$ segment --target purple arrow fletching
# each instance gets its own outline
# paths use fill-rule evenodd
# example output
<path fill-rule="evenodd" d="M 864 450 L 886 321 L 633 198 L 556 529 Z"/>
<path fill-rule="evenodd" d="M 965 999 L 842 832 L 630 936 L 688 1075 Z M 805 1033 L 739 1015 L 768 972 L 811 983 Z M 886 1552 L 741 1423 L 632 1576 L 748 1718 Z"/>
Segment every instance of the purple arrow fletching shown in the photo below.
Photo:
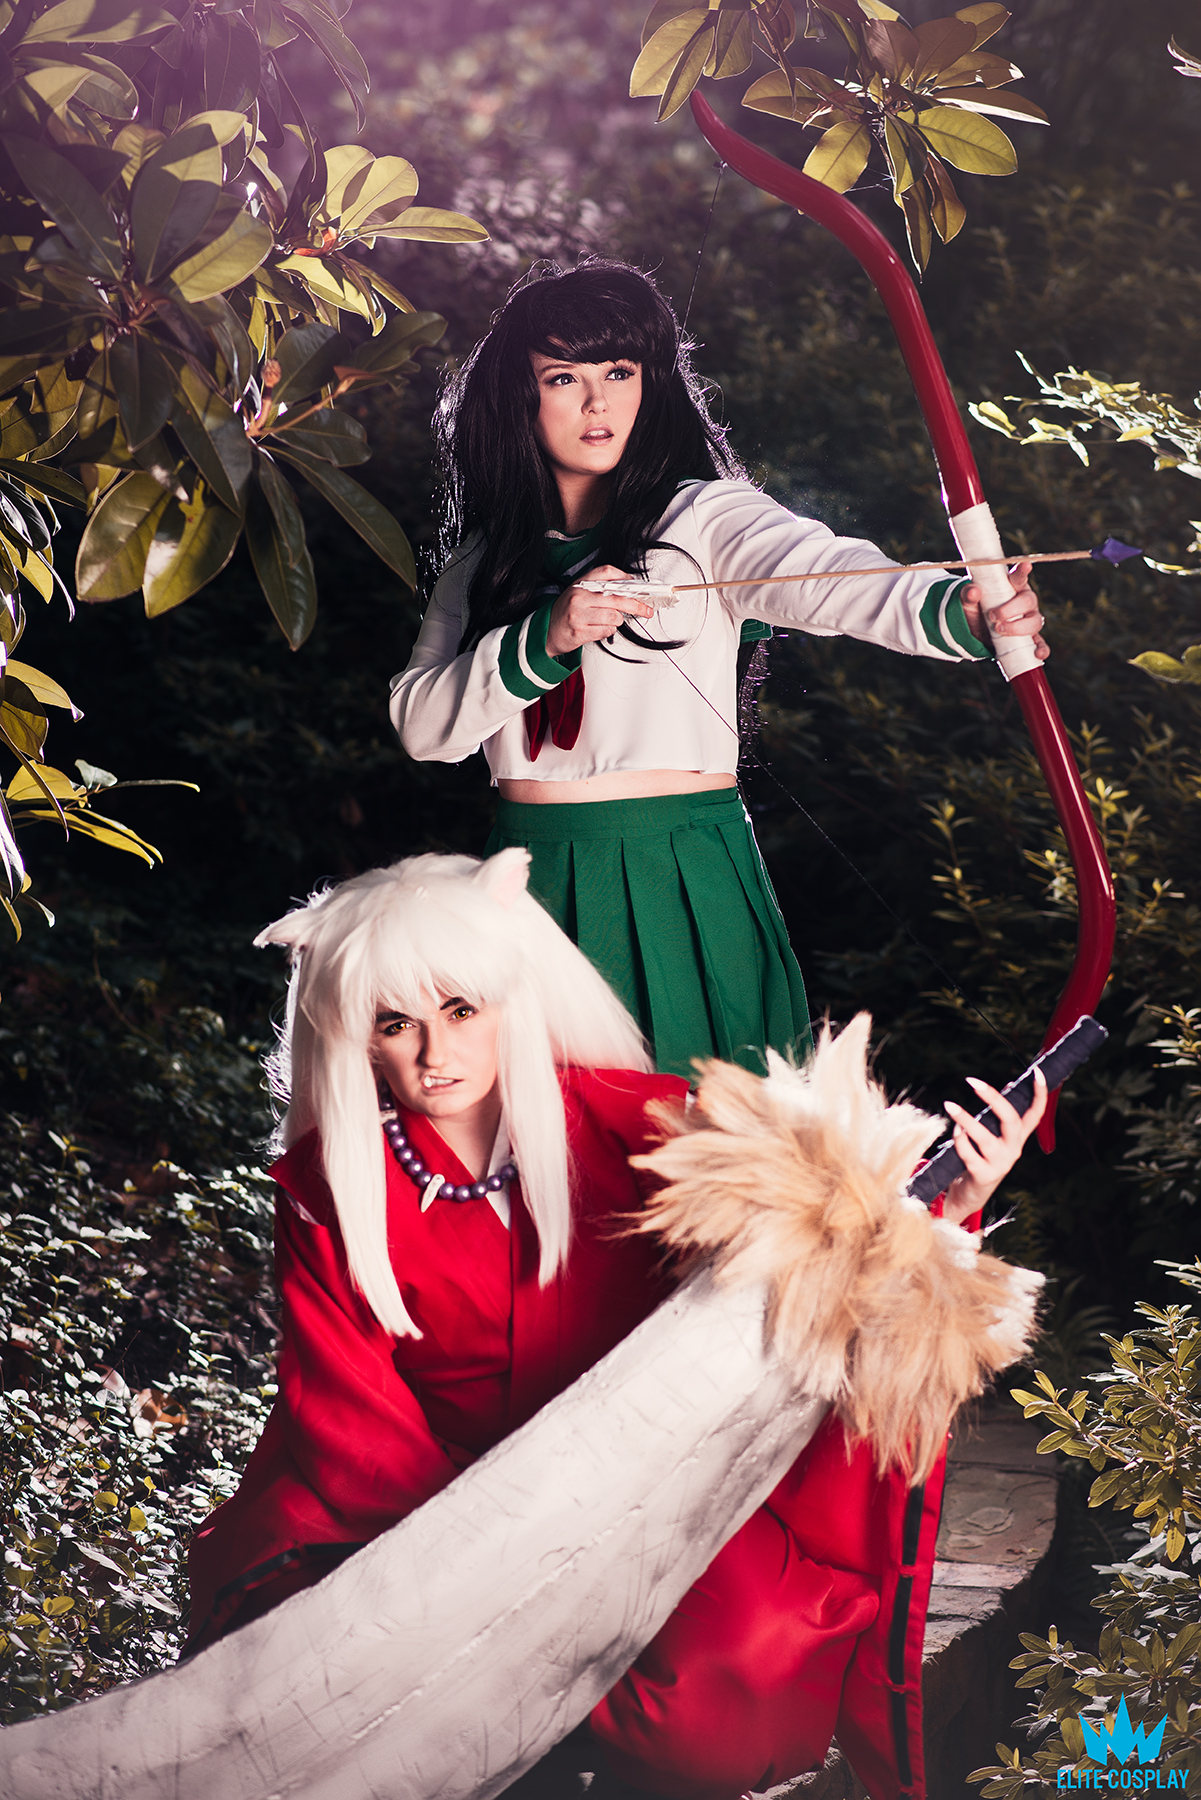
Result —
<path fill-rule="evenodd" d="M 1114 565 L 1119 564 L 1126 559 L 1144 554 L 1140 549 L 1127 545 L 1112 537 L 1107 537 L 1103 545 L 1092 549 L 1089 553 L 1092 559 L 1105 560 Z"/>

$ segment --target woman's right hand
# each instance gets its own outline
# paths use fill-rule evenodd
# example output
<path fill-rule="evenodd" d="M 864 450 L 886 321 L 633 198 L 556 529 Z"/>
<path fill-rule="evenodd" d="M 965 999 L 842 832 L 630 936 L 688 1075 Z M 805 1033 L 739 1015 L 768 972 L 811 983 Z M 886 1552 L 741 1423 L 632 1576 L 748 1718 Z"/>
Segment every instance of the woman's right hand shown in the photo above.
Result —
<path fill-rule="evenodd" d="M 559 596 L 552 610 L 546 643 L 547 654 L 556 659 L 580 649 L 584 644 L 601 640 L 612 635 L 628 617 L 648 619 L 653 617 L 655 609 L 646 603 L 630 598 L 605 595 L 574 585 Z M 607 564 L 588 570 L 582 579 L 591 584 L 606 581 L 627 581 L 634 579 L 623 571 Z"/>

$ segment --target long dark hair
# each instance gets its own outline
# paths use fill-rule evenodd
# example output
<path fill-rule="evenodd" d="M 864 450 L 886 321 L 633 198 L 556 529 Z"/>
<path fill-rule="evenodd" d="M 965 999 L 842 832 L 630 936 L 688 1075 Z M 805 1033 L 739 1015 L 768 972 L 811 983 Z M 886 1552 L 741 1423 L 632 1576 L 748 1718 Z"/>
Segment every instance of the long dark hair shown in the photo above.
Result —
<path fill-rule="evenodd" d="M 539 582 L 545 532 L 564 523 L 556 482 L 533 433 L 540 397 L 530 352 L 592 363 L 628 358 L 642 365 L 642 399 L 635 425 L 614 477 L 597 560 L 642 575 L 647 551 L 657 546 L 652 531 L 682 480 L 744 477 L 745 472 L 707 408 L 705 388 L 694 372 L 673 309 L 645 273 L 621 262 L 591 258 L 569 273 L 550 268 L 516 286 L 488 332 L 446 388 L 435 419 L 445 491 L 444 548 L 448 551 L 478 530 L 484 549 L 470 584 L 463 647 L 473 646 L 484 632 L 527 614 Z M 621 634 L 647 648 L 657 647 L 626 625 Z"/>

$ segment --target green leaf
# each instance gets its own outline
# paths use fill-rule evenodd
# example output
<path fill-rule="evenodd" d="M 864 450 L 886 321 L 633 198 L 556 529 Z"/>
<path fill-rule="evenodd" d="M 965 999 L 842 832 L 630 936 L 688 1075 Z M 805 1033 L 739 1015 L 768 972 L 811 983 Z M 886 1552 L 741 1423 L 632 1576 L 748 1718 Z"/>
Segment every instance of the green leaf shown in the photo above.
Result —
<path fill-rule="evenodd" d="M 139 590 L 142 585 L 147 553 L 160 517 L 172 498 L 151 475 L 137 471 L 116 482 L 102 498 L 88 520 L 81 542 L 76 562 L 76 590 L 80 599 L 91 602 L 111 600 Z"/>
<path fill-rule="evenodd" d="M 135 452 L 160 432 L 172 410 L 175 373 L 152 341 L 142 333 L 136 333 L 114 342 L 108 353 L 110 377 L 120 411 L 126 442 Z"/>
<path fill-rule="evenodd" d="M 166 134 L 155 128 L 139 123 L 131 123 L 120 132 L 113 141 L 113 148 L 125 156 L 124 179 L 127 187 L 131 186 L 134 178 L 144 164 L 166 140 Z"/>
<path fill-rule="evenodd" d="M 334 364 L 350 360 L 350 348 L 344 335 L 319 321 L 291 328 L 284 333 L 275 349 L 275 358 L 280 366 L 281 376 L 272 396 L 277 403 L 292 404 L 328 385 L 334 380 Z"/>
<path fill-rule="evenodd" d="M 317 608 L 317 587 L 305 539 L 303 521 L 292 489 L 266 454 L 260 453 L 256 476 L 249 489 L 245 524 L 246 538 L 255 570 L 273 612 L 292 649 L 299 649 L 314 627 Z"/>
<path fill-rule="evenodd" d="M 14 751 L 31 759 L 39 759 L 49 729 L 45 714 L 32 692 L 18 679 L 5 675 L 0 681 L 0 733 Z"/>
<path fill-rule="evenodd" d="M 1003 93 L 981 86 L 962 88 L 940 88 L 938 101 L 955 104 L 979 113 L 1010 117 L 1027 122 L 1050 124 L 1047 115 L 1037 105 L 1020 95 Z"/>
<path fill-rule="evenodd" d="M 349 476 L 291 443 L 274 442 L 274 452 L 300 470 L 323 497 L 328 500 L 375 553 L 411 588 L 416 587 L 416 573 L 412 550 L 402 529 L 385 507 Z"/>
<path fill-rule="evenodd" d="M 357 129 L 361 130 L 365 121 L 364 100 L 370 85 L 368 72 L 361 56 L 333 18 L 319 5 L 309 0 L 287 0 L 281 8 L 286 18 L 300 27 L 301 32 L 316 45 L 332 68 L 355 106 Z"/>
<path fill-rule="evenodd" d="M 430 242 L 479 242 L 490 238 L 486 228 L 466 215 L 437 208 L 408 207 L 395 223 L 380 225 L 369 222 L 362 234 L 390 239 Z"/>
<path fill-rule="evenodd" d="M 18 174 L 61 231 L 77 255 L 96 273 L 115 280 L 122 274 L 123 256 L 117 223 L 109 207 L 93 186 L 67 159 L 45 145 L 5 132 L 1 140 Z"/>
<path fill-rule="evenodd" d="M 374 160 L 370 151 L 358 144 L 337 145 L 325 152 L 327 183 L 323 209 L 330 219 L 340 218 L 344 210 L 347 186 L 357 174 L 370 168 Z"/>
<path fill-rule="evenodd" d="M 128 45 L 143 41 L 176 24 L 170 13 L 143 0 L 61 0 L 60 4 L 52 6 L 25 29 L 21 39 L 22 49 L 40 43 L 113 41 Z"/>
<path fill-rule="evenodd" d="M 252 469 L 252 452 L 242 418 L 187 365 L 180 372 L 174 394 L 171 423 L 186 452 L 214 492 L 232 512 L 241 514 L 245 488 Z"/>
<path fill-rule="evenodd" d="M 828 107 L 827 100 L 810 97 L 798 81 L 795 95 L 786 74 L 774 68 L 754 82 L 743 95 L 742 106 L 805 123 Z"/>
<path fill-rule="evenodd" d="M 643 25 L 641 36 L 641 45 L 645 46 L 660 28 L 669 20 L 689 10 L 695 10 L 695 0 L 656 0 Z"/>
<path fill-rule="evenodd" d="M 235 391 L 241 395 L 259 362 L 247 328 L 234 309 L 224 297 L 214 295 L 204 302 L 190 302 L 191 315 L 210 331 L 224 361 Z"/>
<path fill-rule="evenodd" d="M 16 461 L 0 458 L 0 472 L 13 476 L 42 493 L 62 503 L 77 506 L 87 506 L 87 493 L 80 483 L 66 473 L 34 462 Z"/>
<path fill-rule="evenodd" d="M 158 147 L 141 167 L 131 189 L 131 221 L 135 254 L 144 278 L 153 282 L 186 252 L 207 226 L 220 197 L 223 172 L 221 146 L 209 121 L 192 121 Z"/>
<path fill-rule="evenodd" d="M 36 700 L 45 705 L 53 705 L 70 711 L 77 720 L 84 715 L 74 704 L 62 686 L 41 671 L 14 659 L 9 659 L 6 667 L 8 672 L 24 683 Z"/>
<path fill-rule="evenodd" d="M 297 254 L 280 260 L 274 267 L 274 271 L 301 281 L 310 292 L 335 307 L 355 312 L 370 321 L 374 319 L 376 309 L 333 258 L 304 254 Z"/>
<path fill-rule="evenodd" d="M 77 66 L 54 63 L 27 70 L 24 76 L 24 86 L 33 93 L 50 112 L 61 115 L 86 78 L 86 71 Z"/>
<path fill-rule="evenodd" d="M 1160 679 L 1175 683 L 1201 683 L 1201 646 L 1192 646 L 1193 651 L 1197 653 L 1190 661 L 1182 662 L 1164 653 L 1153 651 L 1144 652 L 1129 660 L 1133 665 Z"/>
<path fill-rule="evenodd" d="M 95 813 L 90 810 L 74 809 L 69 815 L 71 831 L 111 847 L 126 851 L 138 857 L 151 867 L 163 860 L 160 852 L 131 828 L 121 822 Z M 100 1494 L 94 1497 L 97 1505 L 118 1505 L 116 1497 Z"/>
<path fill-rule="evenodd" d="M 917 86 L 956 62 L 975 46 L 975 29 L 971 23 L 955 17 L 927 20 L 915 27 L 916 54 L 912 78 L 913 85 Z"/>
<path fill-rule="evenodd" d="M 915 167 L 915 160 L 910 153 L 911 148 L 903 125 L 894 119 L 885 115 L 885 148 L 893 183 L 894 195 L 898 202 L 924 171 L 924 161 Z"/>
<path fill-rule="evenodd" d="M 719 80 L 738 76 L 749 68 L 753 59 L 753 37 L 750 13 L 723 9 L 719 15 L 714 47 L 714 78 Z"/>
<path fill-rule="evenodd" d="M 714 25 L 705 25 L 698 31 L 677 62 L 665 85 L 657 114 L 657 120 L 662 121 L 670 117 L 684 105 L 704 70 L 713 49 L 715 30 Z"/>
<path fill-rule="evenodd" d="M 352 367 L 359 370 L 382 373 L 408 361 L 419 346 L 437 344 L 445 333 L 446 320 L 437 313 L 410 311 L 393 315 L 379 334 L 352 350 L 347 346 L 348 364 L 335 366 L 334 374 L 339 374 L 341 367 Z"/>
<path fill-rule="evenodd" d="M 409 203 L 418 190 L 418 178 L 412 165 L 405 159 L 393 156 L 376 158 L 347 174 L 342 190 L 340 216 L 340 234 L 355 235 L 367 229 L 366 221 L 375 216 L 381 224 L 391 222 Z"/>
<path fill-rule="evenodd" d="M 981 4 L 973 4 L 956 10 L 955 17 L 971 24 L 975 32 L 975 49 L 986 42 L 1003 27 L 1010 17 L 1009 11 L 995 0 L 987 0 Z"/>
<path fill-rule="evenodd" d="M 108 120 L 132 120 L 136 115 L 138 104 L 137 88 L 127 73 L 116 64 L 95 54 L 80 53 L 80 61 L 86 66 L 86 73 L 76 95 L 77 101 Z"/>
<path fill-rule="evenodd" d="M 288 427 L 286 423 L 274 432 L 275 447 L 284 450 L 293 447 L 342 467 L 360 464 L 369 459 L 370 453 L 366 433 L 361 424 L 346 413 L 334 408 L 322 408 L 306 416 L 302 425 Z"/>
<path fill-rule="evenodd" d="M 920 53 L 919 44 L 914 34 L 898 20 L 871 20 L 863 26 L 864 39 L 873 64 L 893 80 L 908 83 Z"/>
<path fill-rule="evenodd" d="M 20 893 L 27 879 L 25 867 L 13 828 L 10 813 L 2 797 L 0 797 L 0 878 L 7 886 L 10 894 Z"/>
<path fill-rule="evenodd" d="M 218 237 L 174 267 L 169 276 L 172 287 L 186 301 L 200 301 L 225 292 L 239 284 L 263 262 L 274 245 L 273 233 L 266 222 L 247 213 L 239 213 Z"/>
<path fill-rule="evenodd" d="M 227 564 L 241 533 L 241 518 L 215 499 L 210 499 L 203 479 L 198 479 L 190 502 L 173 499 L 161 515 L 147 553 L 143 581 L 144 604 L 147 617 L 156 617 L 180 605 L 214 578 Z"/>
<path fill-rule="evenodd" d="M 665 20 L 645 43 L 632 69 L 629 91 L 632 98 L 662 95 L 681 56 L 700 30 L 706 26 L 711 16 L 707 7 L 691 7 Z"/>
<path fill-rule="evenodd" d="M 943 243 L 949 243 L 958 233 L 966 220 L 966 210 L 945 168 L 936 157 L 927 156 L 925 178 L 931 189 L 931 214 L 932 222 Z"/>
<path fill-rule="evenodd" d="M 258 92 L 261 76 L 259 38 L 250 25 L 236 14 L 221 14 L 214 9 L 208 12 L 203 59 L 204 92 L 208 106 L 245 114 L 253 104 Z"/>
<path fill-rule="evenodd" d="M 845 192 L 854 185 L 866 166 L 872 145 L 871 131 L 865 126 L 847 120 L 829 127 L 810 153 L 804 165 L 804 173 L 839 192 Z"/>
<path fill-rule="evenodd" d="M 987 175 L 1008 175 L 1017 169 L 1017 159 L 1012 144 L 1001 130 L 979 114 L 966 112 L 958 108 L 935 106 L 921 111 L 915 128 L 937 154 L 955 167 L 968 172 Z"/>

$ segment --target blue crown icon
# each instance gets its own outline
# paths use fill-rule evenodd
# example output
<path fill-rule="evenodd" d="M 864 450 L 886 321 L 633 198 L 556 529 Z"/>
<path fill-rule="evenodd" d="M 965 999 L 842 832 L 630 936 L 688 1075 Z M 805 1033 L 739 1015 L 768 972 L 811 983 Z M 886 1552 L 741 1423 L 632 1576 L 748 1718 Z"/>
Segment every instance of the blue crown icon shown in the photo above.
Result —
<path fill-rule="evenodd" d="M 1115 1718 L 1101 1721 L 1099 1726 L 1093 1727 L 1084 1718 L 1080 1719 L 1087 1755 L 1103 1765 L 1107 1764 L 1111 1753 L 1116 1762 L 1123 1765 L 1137 1752 L 1140 1766 L 1153 1761 L 1159 1754 L 1166 1723 L 1166 1714 L 1148 1736 L 1141 1722 L 1136 1729 L 1131 1727 L 1125 1696 L 1122 1696 Z"/>

